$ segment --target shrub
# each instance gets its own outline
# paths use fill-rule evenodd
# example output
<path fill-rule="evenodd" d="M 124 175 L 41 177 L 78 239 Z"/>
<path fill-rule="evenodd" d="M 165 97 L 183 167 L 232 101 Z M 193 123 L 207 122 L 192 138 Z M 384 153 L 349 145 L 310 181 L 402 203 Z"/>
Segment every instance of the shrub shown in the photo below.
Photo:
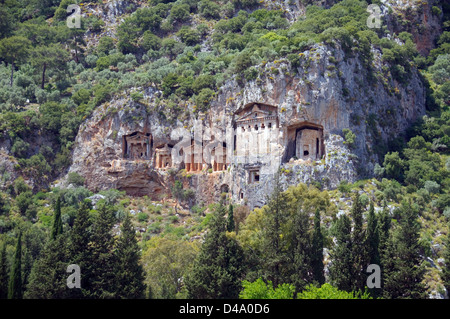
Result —
<path fill-rule="evenodd" d="M 190 28 L 186 26 L 183 26 L 177 33 L 177 35 L 183 43 L 184 43 L 189 46 L 192 46 L 200 42 L 200 39 L 199 35 L 196 30 Z"/>
<path fill-rule="evenodd" d="M 145 31 L 143 35 L 142 41 L 141 44 L 143 48 L 147 51 L 150 50 L 154 50 L 156 51 L 160 49 L 161 47 L 161 38 L 160 38 L 152 33 L 151 31 Z"/>
<path fill-rule="evenodd" d="M 440 189 L 440 185 L 436 182 L 434 181 L 426 181 L 425 180 L 424 187 L 428 192 L 433 194 L 438 193 L 439 193 Z"/>
<path fill-rule="evenodd" d="M 97 51 L 98 53 L 102 53 L 106 55 L 108 55 L 109 51 L 113 50 L 115 47 L 115 43 L 113 38 L 108 36 L 105 36 L 101 37 L 97 46 Z"/>
<path fill-rule="evenodd" d="M 198 94 L 201 90 L 206 88 L 213 89 L 215 88 L 215 80 L 213 76 L 211 75 L 200 75 L 200 76 L 196 78 L 192 85 L 192 90 L 193 88 L 194 93 Z"/>
<path fill-rule="evenodd" d="M 345 141 L 343 143 L 347 145 L 351 148 L 353 148 L 355 143 L 356 135 L 349 129 L 345 128 L 341 131 L 343 132 Z"/>
<path fill-rule="evenodd" d="M 195 97 L 195 101 L 197 105 L 199 111 L 206 111 L 209 107 L 211 101 L 215 95 L 214 91 L 208 88 L 205 88 L 200 91 L 200 93 Z"/>
<path fill-rule="evenodd" d="M 85 181 L 83 177 L 77 173 L 75 172 L 70 172 L 68 175 L 67 183 L 70 184 L 72 184 L 76 186 L 83 186 Z"/>
<path fill-rule="evenodd" d="M 198 5 L 198 7 L 200 14 L 204 17 L 208 19 L 219 19 L 220 17 L 220 6 L 216 3 L 212 1 L 206 0 L 202 0 Z"/>
<path fill-rule="evenodd" d="M 351 184 L 349 184 L 347 180 L 343 180 L 339 182 L 338 190 L 344 194 L 348 194 L 351 190 Z"/>
<path fill-rule="evenodd" d="M 363 293 L 359 292 L 349 292 L 340 290 L 325 282 L 321 287 L 317 287 L 313 285 L 307 286 L 305 290 L 297 294 L 297 299 L 372 299 L 367 292 Z"/>
<path fill-rule="evenodd" d="M 272 283 L 273 282 L 269 280 L 266 285 L 262 278 L 258 278 L 256 281 L 252 282 L 245 280 L 242 282 L 243 290 L 240 292 L 239 297 L 241 299 L 293 299 L 295 288 L 292 284 L 286 284 L 286 283 L 278 285 L 278 287 L 274 288 Z"/>
<path fill-rule="evenodd" d="M 174 22 L 186 22 L 189 18 L 189 5 L 185 4 L 178 4 L 173 6 L 170 12 L 169 19 Z"/>
<path fill-rule="evenodd" d="M 86 104 L 89 102 L 91 95 L 91 91 L 83 88 L 77 91 L 72 95 L 72 99 L 77 105 Z"/>

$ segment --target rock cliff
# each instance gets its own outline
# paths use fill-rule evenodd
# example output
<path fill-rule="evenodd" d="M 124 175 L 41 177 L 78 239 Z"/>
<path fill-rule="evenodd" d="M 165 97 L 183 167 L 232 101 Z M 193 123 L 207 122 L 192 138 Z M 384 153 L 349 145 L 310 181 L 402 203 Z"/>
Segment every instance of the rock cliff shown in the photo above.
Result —
<path fill-rule="evenodd" d="M 343 179 L 352 182 L 358 178 L 372 176 L 374 166 L 380 159 L 378 155 L 387 142 L 402 135 L 413 122 L 425 114 L 425 91 L 418 72 L 413 69 L 407 85 L 383 77 L 380 52 L 374 50 L 373 73 L 377 76 L 371 81 L 367 81 L 368 72 L 361 63 L 357 51 L 350 55 L 337 46 L 315 45 L 310 49 L 299 54 L 299 66 L 295 67 L 286 59 L 261 64 L 258 68 L 258 77 L 242 85 L 236 78 L 228 80 L 217 92 L 208 113 L 195 113 L 192 105 L 185 106 L 191 115 L 185 119 L 168 122 L 162 114 L 155 101 L 163 95 L 156 87 L 136 88 L 144 94 L 144 101 L 137 103 L 131 101 L 127 92 L 96 109 L 92 116 L 81 125 L 77 138 L 70 172 L 77 172 L 85 177 L 87 187 L 93 190 L 112 188 L 122 189 L 131 195 L 159 198 L 169 192 L 173 175 L 179 172 L 185 184 L 194 190 L 197 200 L 206 203 L 217 201 L 221 193 L 227 192 L 235 202 L 244 202 L 253 207 L 262 206 L 273 188 L 274 176 L 278 171 L 283 187 L 301 182 L 319 182 L 324 188 L 335 188 Z M 210 132 L 231 132 L 239 137 L 240 128 L 236 128 L 237 111 L 253 103 L 260 103 L 275 107 L 278 126 L 269 134 L 276 134 L 271 141 L 274 145 L 268 160 L 246 158 L 243 162 L 236 160 L 230 150 L 226 165 L 218 171 L 204 158 L 191 173 L 186 161 L 176 161 L 174 157 L 182 157 L 181 138 L 196 140 L 194 126 L 199 122 L 205 131 L 201 137 L 204 146 L 219 138 L 219 134 Z M 292 137 L 306 125 L 312 125 L 323 134 L 324 153 L 319 157 L 303 159 L 292 148 Z M 138 132 L 150 136 L 149 154 L 137 159 L 127 158 L 124 144 L 127 136 Z M 158 164 L 156 155 L 163 146 L 171 148 L 172 162 L 165 167 Z M 344 144 L 342 130 L 346 128 L 350 129 L 357 137 L 352 145 Z M 189 136 L 173 135 L 175 129 L 184 131 Z M 228 147 L 236 142 L 229 138 Z"/>

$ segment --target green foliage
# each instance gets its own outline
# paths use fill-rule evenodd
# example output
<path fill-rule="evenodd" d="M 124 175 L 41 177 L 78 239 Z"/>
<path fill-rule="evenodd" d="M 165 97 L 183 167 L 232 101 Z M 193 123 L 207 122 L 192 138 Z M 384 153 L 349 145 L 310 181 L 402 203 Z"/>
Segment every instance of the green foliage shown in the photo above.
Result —
<path fill-rule="evenodd" d="M 195 244 L 182 240 L 176 240 L 165 237 L 154 237 L 146 243 L 147 248 L 143 254 L 144 267 L 146 272 L 146 277 L 145 281 L 148 287 L 149 293 L 149 298 L 160 299 L 169 299 L 182 298 L 186 297 L 186 290 L 182 280 L 190 270 L 194 260 L 197 255 L 197 248 Z"/>
<path fill-rule="evenodd" d="M 220 6 L 216 3 L 212 1 L 208 0 L 203 0 L 198 3 L 198 7 L 200 14 L 204 17 L 208 19 L 219 19 L 220 17 Z"/>
<path fill-rule="evenodd" d="M 117 267 L 115 270 L 116 283 L 120 289 L 118 289 L 114 297 L 124 299 L 138 299 L 143 298 L 145 289 L 144 280 L 144 272 L 139 260 L 140 260 L 140 248 L 137 242 L 134 229 L 131 223 L 131 218 L 127 214 L 121 228 L 121 235 L 115 247 L 114 255 L 116 256 Z"/>
<path fill-rule="evenodd" d="M 8 295 L 8 286 L 9 278 L 8 269 L 7 258 L 6 247 L 7 245 L 5 240 L 4 240 L 1 245 L 0 252 L 0 299 L 6 299 Z"/>
<path fill-rule="evenodd" d="M 393 254 L 395 259 L 391 259 L 391 268 L 384 278 L 384 283 L 383 288 L 385 298 L 411 298 L 418 299 L 425 298 L 425 288 L 422 281 L 425 271 L 424 266 L 421 261 L 421 251 L 419 241 L 419 237 L 420 225 L 417 219 L 418 213 L 417 206 L 407 202 L 403 202 L 400 211 L 400 215 L 399 226 L 391 238 L 391 254 Z"/>
<path fill-rule="evenodd" d="M 68 175 L 67 183 L 70 184 L 72 184 L 76 186 L 83 186 L 84 184 L 85 179 L 82 176 L 75 172 L 70 172 Z"/>
<path fill-rule="evenodd" d="M 258 278 L 255 282 L 250 282 L 245 280 L 242 282 L 243 290 L 240 292 L 239 297 L 241 299 L 293 299 L 295 289 L 293 285 L 287 284 L 282 284 L 274 289 L 273 285 L 271 281 L 265 283 L 262 278 Z"/>
<path fill-rule="evenodd" d="M 353 148 L 355 143 L 356 135 L 349 129 L 345 128 L 341 131 L 343 132 L 345 141 L 343 143 L 347 145 L 351 148 Z"/>
<path fill-rule="evenodd" d="M 21 271 L 22 273 L 22 234 L 20 231 L 17 241 L 15 253 L 14 258 L 14 262 L 12 266 L 9 278 L 8 295 L 8 299 L 22 299 L 23 295 L 22 276 Z"/>
<path fill-rule="evenodd" d="M 197 31 L 186 26 L 183 26 L 177 33 L 177 35 L 183 43 L 184 43 L 189 46 L 192 46 L 200 42 L 200 37 Z"/>
<path fill-rule="evenodd" d="M 313 285 L 309 285 L 305 290 L 297 295 L 297 299 L 372 299 L 367 292 L 363 293 L 359 292 L 349 292 L 340 290 L 325 282 L 321 287 L 317 287 Z"/>
<path fill-rule="evenodd" d="M 244 269 L 242 249 L 234 238 L 228 238 L 226 235 L 226 230 L 225 209 L 221 204 L 215 211 L 209 224 L 209 231 L 198 255 L 194 263 L 192 270 L 188 275 L 185 282 L 189 298 L 211 298 L 215 299 L 230 298 L 237 298 L 239 294 Z"/>

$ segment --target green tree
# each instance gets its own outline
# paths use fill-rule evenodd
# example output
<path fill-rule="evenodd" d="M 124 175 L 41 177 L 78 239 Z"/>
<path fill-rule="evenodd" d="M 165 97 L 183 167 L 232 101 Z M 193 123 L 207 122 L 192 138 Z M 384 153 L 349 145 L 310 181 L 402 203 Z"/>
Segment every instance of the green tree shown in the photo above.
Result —
<path fill-rule="evenodd" d="M 285 239 L 283 236 L 283 226 L 288 218 L 289 214 L 288 210 L 286 193 L 282 192 L 278 176 L 276 176 L 275 187 L 267 205 L 267 218 L 263 221 L 265 223 L 262 236 L 263 240 L 262 247 L 263 245 L 262 267 L 267 279 L 272 281 L 276 287 L 283 282 L 287 282 L 284 270 L 288 268 L 288 260 L 285 253 L 286 251 Z"/>
<path fill-rule="evenodd" d="M 351 211 L 351 213 L 354 225 L 352 233 L 352 256 L 353 264 L 352 268 L 353 273 L 351 277 L 353 281 L 352 290 L 363 290 L 366 282 L 365 269 L 367 265 L 367 250 L 365 244 L 365 232 L 363 229 L 363 207 L 360 198 L 359 193 L 356 193 Z"/>
<path fill-rule="evenodd" d="M 331 265 L 329 269 L 331 283 L 340 290 L 343 290 L 348 292 L 352 291 L 353 276 L 354 270 L 353 271 L 352 252 L 351 225 L 351 219 L 345 215 L 340 216 L 336 223 L 336 244 L 330 253 L 331 257 Z"/>
<path fill-rule="evenodd" d="M 316 209 L 314 220 L 314 226 L 312 239 L 311 263 L 313 275 L 314 280 L 320 285 L 324 284 L 325 280 L 324 273 L 323 256 L 324 240 L 321 228 L 320 221 L 321 218 L 319 209 Z"/>
<path fill-rule="evenodd" d="M 234 238 L 227 238 L 226 231 L 225 209 L 221 203 L 218 208 L 212 213 L 213 215 L 210 221 L 210 227 L 200 252 L 194 263 L 192 271 L 186 278 L 186 286 L 189 298 L 198 299 L 212 299 L 237 298 L 241 287 L 241 282 L 244 271 L 244 261 L 242 249 Z"/>
<path fill-rule="evenodd" d="M 302 208 L 300 208 L 296 214 L 294 214 L 292 222 L 292 230 L 291 247 L 289 250 L 292 254 L 290 265 L 291 267 L 290 282 L 295 286 L 295 293 L 302 291 L 308 283 L 312 282 L 311 255 L 311 242 L 309 228 L 309 215 L 307 211 Z"/>
<path fill-rule="evenodd" d="M 349 292 L 340 290 L 325 282 L 321 287 L 317 287 L 313 285 L 309 285 L 305 290 L 297 295 L 297 299 L 371 299 L 368 293 L 354 292 Z"/>
<path fill-rule="evenodd" d="M 251 282 L 245 280 L 242 282 L 243 290 L 240 292 L 239 297 L 241 299 L 293 299 L 295 292 L 295 287 L 290 284 L 282 284 L 275 288 L 270 280 L 266 284 L 261 277 L 256 280 L 257 281 Z"/>
<path fill-rule="evenodd" d="M 81 280 L 81 289 L 70 289 L 70 298 L 85 298 L 90 296 L 91 292 L 91 288 L 88 284 L 91 282 L 92 274 L 88 271 L 90 270 L 89 265 L 94 262 L 92 259 L 91 248 L 90 243 L 92 239 L 92 222 L 89 215 L 89 212 L 91 208 L 91 203 L 89 200 L 85 199 L 80 206 L 77 212 L 71 232 L 70 237 L 70 246 L 69 248 L 70 264 L 75 264 L 79 266 L 82 273 Z"/>
<path fill-rule="evenodd" d="M 24 37 L 18 36 L 13 36 L 0 40 L 0 57 L 7 62 L 11 64 L 11 68 L 10 85 L 12 88 L 13 82 L 14 71 L 16 64 L 25 61 L 28 55 L 30 46 L 30 41 Z"/>
<path fill-rule="evenodd" d="M 8 268 L 6 252 L 6 245 L 7 247 L 6 240 L 2 242 L 2 243 L 0 251 L 0 299 L 6 299 L 8 295 L 8 280 L 9 279 L 8 272 Z"/>
<path fill-rule="evenodd" d="M 384 166 L 387 177 L 395 179 L 400 182 L 403 182 L 405 165 L 404 160 L 401 159 L 398 152 L 393 152 L 391 153 L 387 153 L 385 156 L 383 166 Z"/>
<path fill-rule="evenodd" d="M 197 256 L 198 250 L 196 243 L 183 240 L 176 240 L 171 238 L 154 236 L 146 243 L 147 249 L 143 255 L 143 262 L 146 275 L 146 282 L 149 293 L 149 298 L 156 299 L 173 299 L 181 297 L 185 298 L 187 294 L 184 283 L 184 279 L 191 270 L 192 265 Z"/>
<path fill-rule="evenodd" d="M 117 269 L 116 267 L 116 282 L 117 288 L 115 296 L 116 298 L 127 299 L 138 299 L 143 298 L 145 290 L 144 277 L 144 272 L 141 264 L 140 263 L 140 247 L 139 247 L 136 239 L 134 227 L 132 225 L 130 216 L 127 214 L 121 228 L 121 235 L 117 243 L 115 251 Z"/>
<path fill-rule="evenodd" d="M 60 44 L 56 43 L 51 43 L 53 44 L 39 46 L 33 49 L 30 54 L 31 56 L 31 63 L 36 69 L 41 70 L 41 89 L 44 89 L 46 77 L 46 71 L 49 69 L 63 71 L 66 67 L 66 63 L 69 59 L 69 55 L 67 51 L 63 49 Z"/>
<path fill-rule="evenodd" d="M 379 243 L 380 239 L 379 238 L 379 230 L 377 216 L 375 215 L 373 202 L 370 202 L 369 210 L 367 220 L 366 243 L 365 247 L 368 247 L 368 260 L 369 264 L 375 264 L 380 265 Z"/>
<path fill-rule="evenodd" d="M 234 209 L 232 204 L 230 204 L 229 207 L 227 221 L 227 231 L 231 232 L 235 230 L 234 213 Z"/>
<path fill-rule="evenodd" d="M 390 256 L 392 261 L 391 269 L 389 272 L 383 271 L 386 273 L 383 290 L 384 297 L 394 299 L 416 299 L 425 298 L 425 288 L 422 282 L 425 273 L 425 269 L 421 259 L 419 239 L 420 224 L 418 220 L 418 208 L 412 205 L 408 202 L 404 201 L 400 209 L 400 215 L 399 226 L 396 230 L 392 239 L 392 256 Z"/>
<path fill-rule="evenodd" d="M 63 228 L 61 216 L 61 201 L 60 197 L 58 197 L 55 204 L 54 213 L 54 217 L 51 234 L 51 240 L 55 240 L 58 235 L 62 234 L 63 230 Z"/>
<path fill-rule="evenodd" d="M 115 279 L 116 257 L 113 253 L 115 239 L 111 232 L 115 220 L 113 207 L 100 202 L 101 203 L 97 203 L 98 209 L 98 214 L 93 225 L 91 248 L 91 258 L 93 262 L 89 265 L 87 265 L 87 273 L 92 274 L 92 276 L 87 284 L 92 288 L 90 297 L 96 299 L 101 299 L 114 298 L 116 290 Z"/>
<path fill-rule="evenodd" d="M 175 200 L 176 200 L 175 207 L 175 211 L 177 214 L 177 206 L 178 206 L 180 201 L 183 200 L 184 191 L 183 190 L 183 185 L 181 181 L 177 180 L 174 183 L 173 187 L 171 189 L 172 195 Z"/>
<path fill-rule="evenodd" d="M 17 241 L 15 254 L 14 258 L 14 262 L 12 267 L 9 279 L 8 294 L 8 299 L 22 299 L 23 295 L 22 278 L 22 234 L 20 231 Z"/>
<path fill-rule="evenodd" d="M 381 266 L 381 262 L 379 248 L 380 243 L 378 221 L 377 216 L 375 215 L 373 202 L 370 202 L 369 210 L 367 220 L 367 228 L 365 242 L 365 247 L 367 247 L 368 260 L 367 264 L 375 264 Z M 372 296 L 377 296 L 380 292 L 378 288 L 374 288 L 370 290 Z"/>
<path fill-rule="evenodd" d="M 24 297 L 27 299 L 63 299 L 68 297 L 69 291 L 67 284 L 67 279 L 68 275 L 66 271 L 69 264 L 68 261 L 68 254 L 67 243 L 68 239 L 66 233 L 58 235 L 55 239 L 50 238 L 42 250 L 39 259 L 34 262 L 27 287 Z"/>

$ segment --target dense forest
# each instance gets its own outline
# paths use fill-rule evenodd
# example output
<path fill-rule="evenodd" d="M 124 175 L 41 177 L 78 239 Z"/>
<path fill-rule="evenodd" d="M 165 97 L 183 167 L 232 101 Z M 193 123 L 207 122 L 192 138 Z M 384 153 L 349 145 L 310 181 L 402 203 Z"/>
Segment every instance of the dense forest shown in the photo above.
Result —
<path fill-rule="evenodd" d="M 304 16 L 293 23 L 275 1 L 239 0 L 167 0 L 127 1 L 124 18 L 115 25 L 115 34 L 104 34 L 105 21 L 94 15 L 83 15 L 80 28 L 67 28 L 68 5 L 95 6 L 103 1 L 85 3 L 73 0 L 0 0 L 0 156 L 15 164 L 13 170 L 0 160 L 0 299 L 119 298 L 157 298 L 328 299 L 406 298 L 421 299 L 448 296 L 450 285 L 450 5 L 446 2 L 432 8 L 433 14 L 440 17 L 442 31 L 427 55 L 418 52 L 407 16 L 391 15 L 399 27 L 394 31 L 385 26 L 375 30 L 367 28 L 368 4 L 382 4 L 378 1 L 343 0 L 325 8 L 310 0 L 299 1 L 307 8 Z M 152 84 L 164 92 L 156 109 L 150 110 L 170 122 L 192 115 L 184 107 L 187 100 L 195 104 L 195 114 L 208 111 L 218 89 L 232 76 L 242 83 L 258 78 L 258 65 L 284 58 L 294 67 L 303 64 L 302 53 L 318 43 L 341 46 L 348 56 L 357 57 L 366 68 L 368 86 L 374 78 L 385 80 L 386 87 L 396 94 L 392 81 L 407 84 L 413 67 L 418 69 L 427 89 L 426 115 L 411 126 L 404 136 L 395 136 L 389 144 L 377 144 L 380 161 L 375 167 L 372 178 L 350 183 L 342 181 L 336 189 L 324 189 L 320 183 L 293 185 L 284 191 L 278 186 L 267 197 L 267 205 L 253 210 L 231 202 L 225 193 L 216 204 L 191 203 L 192 190 L 183 188 L 175 171 L 169 195 L 157 202 L 145 197 L 132 197 L 116 189 L 94 192 L 85 187 L 84 178 L 75 172 L 68 175 L 68 187 L 60 187 L 56 181 L 67 172 L 79 127 L 93 112 L 116 96 L 127 94 L 137 103 L 144 97 L 138 89 Z M 67 266 L 77 264 L 81 270 L 81 288 L 69 289 Z M 379 288 L 366 287 L 371 263 L 381 267 L 381 284 Z M 382 52 L 383 74 L 375 73 L 372 68 L 374 47 Z M 346 144 L 351 146 L 356 136 L 349 130 L 342 133 Z"/>

